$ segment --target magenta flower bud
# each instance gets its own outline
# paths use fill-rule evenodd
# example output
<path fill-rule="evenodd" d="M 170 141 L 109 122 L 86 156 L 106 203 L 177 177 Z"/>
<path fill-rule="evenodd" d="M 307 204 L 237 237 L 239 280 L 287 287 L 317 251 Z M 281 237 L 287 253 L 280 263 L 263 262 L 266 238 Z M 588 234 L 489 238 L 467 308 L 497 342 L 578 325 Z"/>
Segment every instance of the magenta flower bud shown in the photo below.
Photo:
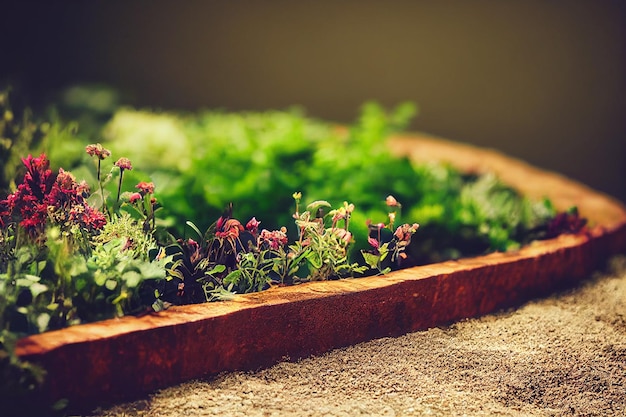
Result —
<path fill-rule="evenodd" d="M 252 217 L 248 222 L 246 225 L 246 230 L 253 232 L 255 232 L 258 228 L 261 222 L 259 221 L 254 217 Z"/>

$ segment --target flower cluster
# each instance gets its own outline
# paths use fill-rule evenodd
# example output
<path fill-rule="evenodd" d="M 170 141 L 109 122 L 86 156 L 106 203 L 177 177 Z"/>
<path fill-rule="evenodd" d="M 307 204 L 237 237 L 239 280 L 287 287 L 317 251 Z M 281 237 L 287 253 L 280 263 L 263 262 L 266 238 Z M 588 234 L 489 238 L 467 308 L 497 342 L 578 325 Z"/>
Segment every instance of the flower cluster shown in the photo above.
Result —
<path fill-rule="evenodd" d="M 276 251 L 288 243 L 287 231 L 285 227 L 283 227 L 279 230 L 269 231 L 267 229 L 263 229 L 260 234 L 258 238 L 258 248 L 268 248 Z"/>
<path fill-rule="evenodd" d="M 106 219 L 103 213 L 96 210 L 87 204 L 86 198 L 89 188 L 85 182 L 77 183 L 73 175 L 60 168 L 55 182 L 50 193 L 48 211 L 56 224 L 66 227 L 76 226 L 89 232 L 93 232 L 102 229 L 106 223 Z"/>
<path fill-rule="evenodd" d="M 91 144 L 86 146 L 85 150 L 88 155 L 92 156 L 96 156 L 99 160 L 103 160 L 110 156 L 111 152 L 107 149 L 106 149 L 99 143 L 95 144 Z"/>
<path fill-rule="evenodd" d="M 396 209 L 399 210 L 402 205 L 391 195 L 386 198 L 385 203 L 390 209 L 388 214 L 389 224 L 379 223 L 372 223 L 369 219 L 367 223 L 369 231 L 368 242 L 372 248 L 368 251 L 362 251 L 365 260 L 372 268 L 376 268 L 383 273 L 393 269 L 401 267 L 401 264 L 407 260 L 408 256 L 406 250 L 411 241 L 412 235 L 419 229 L 419 224 L 415 223 L 411 224 L 405 223 L 394 229 L 394 223 L 396 219 Z"/>
<path fill-rule="evenodd" d="M 114 165 L 121 169 L 122 170 L 132 170 L 132 166 L 131 162 L 128 158 L 122 157 L 116 161 Z"/>
<path fill-rule="evenodd" d="M 136 203 L 142 201 L 146 196 L 150 196 L 149 201 L 153 206 L 156 202 L 156 198 L 150 195 L 154 194 L 155 187 L 152 182 L 140 182 L 134 187 L 138 189 L 138 192 L 133 192 L 128 195 L 128 201 L 131 203 Z"/>
<path fill-rule="evenodd" d="M 155 189 L 154 183 L 150 182 L 139 182 L 136 186 L 137 190 L 138 189 L 142 196 L 144 196 L 148 194 L 153 194 Z"/>
<path fill-rule="evenodd" d="M 397 255 L 400 259 L 404 260 L 407 258 L 407 254 L 405 252 L 406 248 L 410 242 L 412 235 L 419 229 L 419 224 L 415 223 L 411 225 L 405 223 L 404 225 L 398 226 L 394 234 L 394 238 L 396 241 L 396 247 Z"/>
<path fill-rule="evenodd" d="M 35 240 L 43 239 L 45 226 L 49 220 L 64 229 L 68 229 L 74 226 L 93 231 L 102 229 L 106 222 L 104 215 L 87 204 L 86 196 L 88 192 L 88 187 L 85 182 L 77 183 L 75 179 L 69 172 L 59 169 L 59 173 L 55 176 L 49 168 L 49 161 L 44 154 L 36 158 L 30 155 L 22 160 L 27 171 L 24 177 L 23 183 L 18 186 L 17 190 L 0 203 L 0 223 L 3 227 L 14 221 L 27 231 L 28 235 Z"/>

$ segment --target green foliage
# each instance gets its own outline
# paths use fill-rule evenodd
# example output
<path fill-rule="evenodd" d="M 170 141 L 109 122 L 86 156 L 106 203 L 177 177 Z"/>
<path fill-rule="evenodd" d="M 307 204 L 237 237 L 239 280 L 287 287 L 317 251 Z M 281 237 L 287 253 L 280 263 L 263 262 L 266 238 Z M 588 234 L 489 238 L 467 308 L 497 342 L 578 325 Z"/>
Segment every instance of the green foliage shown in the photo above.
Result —
<path fill-rule="evenodd" d="M 75 288 L 80 298 L 79 305 L 84 303 L 85 307 L 81 317 L 86 321 L 94 321 L 130 313 L 137 307 L 141 308 L 142 301 L 138 296 L 140 284 L 145 280 L 165 279 L 165 260 L 158 260 L 150 261 L 147 257 L 148 252 L 144 252 L 140 255 L 137 251 L 139 246 L 133 248 L 134 243 L 129 236 L 123 235 L 123 237 L 113 239 L 96 247 L 91 258 L 87 262 L 88 272 L 75 281 Z M 93 308 L 100 305 L 99 309 Z"/>
<path fill-rule="evenodd" d="M 156 113 L 126 109 L 119 110 L 103 131 L 108 145 L 117 153 L 139 154 L 143 157 L 134 161 L 139 168 L 148 173 L 159 188 L 158 196 L 169 215 L 176 219 L 170 223 L 181 225 L 188 219 L 217 218 L 228 203 L 235 202 L 239 218 L 262 217 L 270 228 L 277 228 L 291 221 L 285 207 L 290 206 L 293 189 L 299 189 L 312 198 L 324 198 L 338 205 L 347 196 L 364 201 L 366 209 L 377 204 L 381 194 L 396 192 L 396 185 L 409 191 L 406 182 L 388 181 L 399 171 L 412 171 L 407 160 L 393 164 L 384 138 L 389 132 L 405 127 L 414 112 L 414 106 L 406 103 L 388 114 L 378 104 L 370 103 L 364 107 L 362 118 L 347 132 L 332 125 L 305 116 L 301 110 L 229 113 L 222 111 L 204 111 L 196 114 Z M 209 225 L 199 223 L 202 229 Z M 361 207 L 361 201 L 354 202 Z"/>
<path fill-rule="evenodd" d="M 422 198 L 409 208 L 409 217 L 421 220 L 420 239 L 415 242 L 410 249 L 410 254 L 417 264 L 432 263 L 464 256 L 472 256 L 494 251 L 514 250 L 534 239 L 546 237 L 547 226 L 557 213 L 548 200 L 533 201 L 523 196 L 490 173 L 478 176 L 464 175 L 449 167 L 441 166 L 432 166 L 427 170 L 422 166 L 423 182 L 418 183 Z"/>
<path fill-rule="evenodd" d="M 269 274 L 272 269 L 274 262 L 266 262 L 267 259 L 262 255 L 251 252 L 245 252 L 240 255 L 237 268 L 229 273 L 223 280 L 223 286 L 230 292 L 237 294 L 241 294 L 261 291 L 265 289 L 270 279 Z"/>

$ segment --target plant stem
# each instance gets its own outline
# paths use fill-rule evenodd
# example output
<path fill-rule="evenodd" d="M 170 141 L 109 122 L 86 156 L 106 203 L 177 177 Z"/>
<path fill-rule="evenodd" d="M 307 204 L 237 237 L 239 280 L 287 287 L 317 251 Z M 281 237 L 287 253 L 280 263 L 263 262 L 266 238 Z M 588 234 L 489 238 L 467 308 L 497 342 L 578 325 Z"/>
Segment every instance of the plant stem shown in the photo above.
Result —
<path fill-rule="evenodd" d="M 98 158 L 97 179 L 98 182 L 101 195 L 102 203 L 102 209 L 103 213 L 107 214 L 106 203 L 104 195 L 103 188 L 101 180 L 101 162 L 100 158 Z"/>
<path fill-rule="evenodd" d="M 120 203 L 119 202 L 119 198 L 120 198 L 122 184 L 124 168 L 120 168 L 120 176 L 118 186 L 117 196 L 116 200 L 116 204 Z"/>

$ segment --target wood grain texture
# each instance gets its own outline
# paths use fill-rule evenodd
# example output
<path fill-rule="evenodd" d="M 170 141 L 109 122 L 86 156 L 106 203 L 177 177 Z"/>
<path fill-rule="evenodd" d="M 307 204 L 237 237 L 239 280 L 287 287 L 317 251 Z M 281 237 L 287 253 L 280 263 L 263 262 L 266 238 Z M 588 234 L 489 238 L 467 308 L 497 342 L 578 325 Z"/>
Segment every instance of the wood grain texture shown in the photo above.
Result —
<path fill-rule="evenodd" d="M 140 318 L 129 317 L 82 325 L 23 338 L 18 343 L 17 352 L 23 358 L 43 365 L 49 373 L 42 397 L 51 400 L 67 397 L 73 410 L 86 410 L 98 404 L 124 400 L 182 381 L 229 371 L 265 367 L 287 358 L 292 360 L 379 337 L 394 336 L 508 308 L 585 278 L 611 255 L 626 251 L 626 209 L 615 200 L 557 174 L 546 172 L 492 150 L 480 149 L 419 134 L 408 134 L 392 138 L 392 149 L 417 161 L 447 161 L 465 171 L 493 171 L 505 182 L 532 198 L 549 197 L 561 210 L 577 204 L 582 215 L 589 219 L 590 227 L 586 233 L 560 236 L 554 239 L 535 242 L 515 252 L 498 253 L 406 269 L 380 277 L 311 283 L 290 287 L 273 288 L 264 292 L 239 296 L 234 301 L 175 307 L 164 312 Z"/>

